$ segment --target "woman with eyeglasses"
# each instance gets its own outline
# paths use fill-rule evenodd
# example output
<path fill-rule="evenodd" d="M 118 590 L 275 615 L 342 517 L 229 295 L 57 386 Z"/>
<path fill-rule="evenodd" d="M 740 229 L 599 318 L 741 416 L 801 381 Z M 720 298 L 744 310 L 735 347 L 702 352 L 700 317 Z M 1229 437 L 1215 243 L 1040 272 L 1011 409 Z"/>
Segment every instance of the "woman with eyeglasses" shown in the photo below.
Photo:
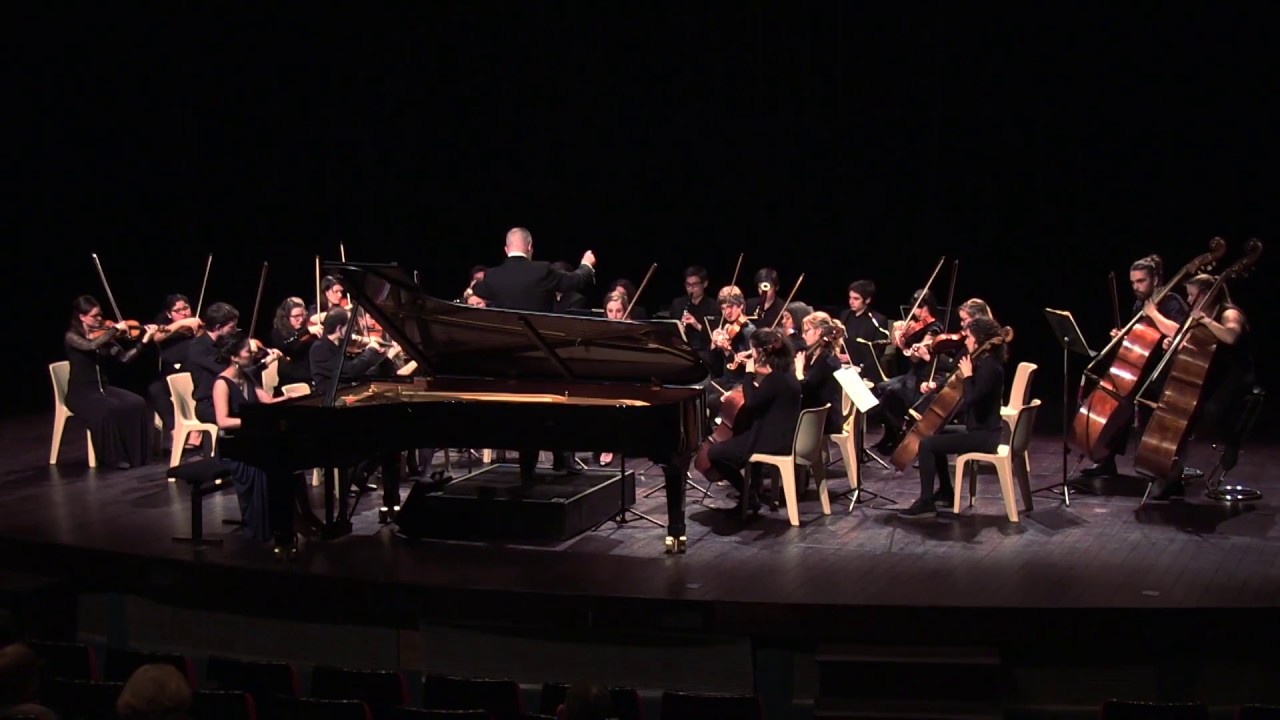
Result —
<path fill-rule="evenodd" d="M 276 391 L 286 385 L 296 383 L 310 383 L 312 378 L 309 356 L 311 344 L 323 334 L 319 326 L 307 324 L 308 317 L 307 306 L 300 297 L 289 297 L 284 300 L 276 311 L 271 335 L 273 347 L 282 352 L 278 370 L 280 381 Z"/>
<path fill-rule="evenodd" d="M 153 448 L 154 410 L 141 396 L 109 384 L 107 370 L 110 361 L 126 363 L 135 359 L 142 347 L 153 339 L 157 326 L 147 325 L 137 345 L 126 349 L 118 341 L 127 330 L 123 325 L 111 326 L 104 320 L 100 304 L 93 296 L 83 295 L 73 301 L 69 328 L 65 334 L 64 342 L 70 367 L 65 401 L 68 408 L 88 426 L 98 464 L 103 467 L 125 469 L 145 464 L 151 456 Z"/>

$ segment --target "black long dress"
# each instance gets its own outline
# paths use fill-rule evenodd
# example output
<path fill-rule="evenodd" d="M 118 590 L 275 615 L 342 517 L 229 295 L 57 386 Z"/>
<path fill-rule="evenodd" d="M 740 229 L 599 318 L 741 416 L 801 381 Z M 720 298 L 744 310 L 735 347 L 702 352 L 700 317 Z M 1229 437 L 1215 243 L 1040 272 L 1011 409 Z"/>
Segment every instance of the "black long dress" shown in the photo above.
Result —
<path fill-rule="evenodd" d="M 129 362 L 138 355 L 138 345 L 126 350 L 110 335 L 91 340 L 72 329 L 65 334 L 64 342 L 70 366 L 66 400 L 67 407 L 88 426 L 99 466 L 109 468 L 144 465 L 153 453 L 154 411 L 143 398 L 129 391 L 111 386 L 104 365 L 110 360 Z"/>
<path fill-rule="evenodd" d="M 272 538 L 268 512 L 268 484 L 266 472 L 259 468 L 235 460 L 221 459 L 232 471 L 230 478 L 238 498 L 244 524 L 253 539 L 264 542 Z M 225 383 L 229 391 L 228 416 L 238 418 L 244 405 L 258 403 L 257 386 L 251 377 L 245 375 L 243 388 L 224 375 L 219 375 L 214 383 Z"/>

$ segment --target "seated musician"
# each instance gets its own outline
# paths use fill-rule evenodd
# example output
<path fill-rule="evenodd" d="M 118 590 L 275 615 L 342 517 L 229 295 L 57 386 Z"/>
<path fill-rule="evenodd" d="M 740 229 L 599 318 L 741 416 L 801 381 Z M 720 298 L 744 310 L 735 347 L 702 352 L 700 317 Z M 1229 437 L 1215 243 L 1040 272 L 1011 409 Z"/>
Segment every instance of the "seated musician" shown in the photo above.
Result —
<path fill-rule="evenodd" d="M 835 351 L 845 331 L 844 326 L 825 312 L 818 311 L 807 315 L 803 321 L 802 337 L 806 348 L 797 356 L 796 373 L 801 382 L 802 398 L 802 407 L 806 409 L 830 405 L 824 430 L 825 434 L 840 434 L 847 419 L 842 413 L 843 390 L 834 375 L 842 367 Z"/>
<path fill-rule="evenodd" d="M 973 298 L 961 304 L 957 310 L 960 322 L 961 331 L 968 327 L 969 322 L 976 317 L 983 317 L 995 320 L 988 304 L 979 298 Z M 920 390 L 922 397 L 937 391 L 937 383 L 932 380 L 922 382 Z M 939 372 L 934 375 L 947 374 L 954 369 L 954 361 L 944 354 L 945 362 L 939 364 Z M 928 359 L 934 352 L 935 348 L 931 345 L 926 345 L 918 350 L 921 357 Z M 922 404 L 918 401 L 915 407 L 919 409 Z"/>
<path fill-rule="evenodd" d="M 232 434 L 241 427 L 241 410 L 247 404 L 270 403 L 275 401 L 255 382 L 250 371 L 255 364 L 254 354 L 250 349 L 249 338 L 242 332 L 236 331 L 219 337 L 216 347 L 216 359 L 226 367 L 216 376 L 212 398 L 215 411 L 215 420 L 221 434 Z M 238 498 L 244 524 L 253 539 L 264 542 L 273 538 L 273 532 L 269 519 L 267 495 L 269 491 L 266 471 L 235 460 L 220 460 L 232 469 L 230 479 Z"/>
<path fill-rule="evenodd" d="M 755 274 L 754 281 L 759 295 L 746 303 L 746 314 L 759 328 L 772 328 L 784 309 L 778 297 L 778 288 L 779 278 L 778 273 L 775 269 L 766 267 L 761 269 Z"/>
<path fill-rule="evenodd" d="M 322 279 L 320 288 L 321 294 L 319 307 L 310 307 L 307 321 L 308 325 L 320 325 L 329 309 L 336 307 L 347 308 L 348 304 L 342 279 L 337 276 L 326 276 Z"/>
<path fill-rule="evenodd" d="M 744 382 L 747 375 L 745 362 L 751 354 L 750 337 L 757 329 L 744 315 L 745 301 L 741 292 L 737 287 L 729 286 L 722 289 L 717 298 L 723 323 L 711 333 L 711 345 L 715 362 L 711 371 L 715 378 L 708 387 L 708 408 L 712 419 L 718 416 L 721 396 Z"/>
<path fill-rule="evenodd" d="M 751 487 L 746 489 L 741 471 L 747 464 L 748 459 L 753 453 L 787 454 L 791 452 L 801 406 L 801 388 L 794 372 L 794 358 L 790 346 L 777 331 L 761 330 L 749 336 L 755 371 L 749 381 L 742 383 L 744 401 L 736 416 L 733 437 L 710 447 L 708 455 L 713 468 L 740 492 L 738 511 L 745 502 L 749 510 L 756 511 L 760 507 L 759 493 L 760 475 L 753 473 Z"/>
<path fill-rule="evenodd" d="M 162 448 L 168 450 L 172 441 L 172 432 L 175 426 L 175 414 L 167 378 L 172 375 L 183 372 L 182 365 L 186 357 L 188 344 L 199 330 L 200 324 L 197 318 L 192 317 L 192 309 L 186 296 L 181 294 L 172 294 L 165 297 L 164 308 L 157 320 L 157 329 L 153 337 L 159 353 L 159 377 L 148 385 L 148 394 L 152 404 L 163 423 Z M 194 433 L 187 438 L 186 447 L 198 446 L 199 433 Z"/>
<path fill-rule="evenodd" d="M 629 304 L 632 299 L 637 298 L 637 287 L 629 280 L 624 278 L 614 281 L 608 288 L 607 293 L 620 293 L 626 297 Z M 645 308 L 637 303 L 631 309 L 628 319 L 639 321 L 648 320 L 649 316 Z"/>
<path fill-rule="evenodd" d="M 237 309 L 225 302 L 216 302 L 204 309 L 201 320 L 206 331 L 187 344 L 187 351 L 182 370 L 191 373 L 193 384 L 193 398 L 196 404 L 196 416 L 202 422 L 214 424 L 213 389 L 216 377 L 227 367 L 217 359 L 216 343 L 219 339 L 236 331 L 240 316 Z"/>
<path fill-rule="evenodd" d="M 785 307 L 779 318 L 779 328 L 784 336 L 791 345 L 794 353 L 804 352 L 806 345 L 801 335 L 804 319 L 815 311 L 812 307 L 804 303 L 795 301 Z"/>
<path fill-rule="evenodd" d="M 338 371 L 338 365 L 342 363 L 340 382 L 356 382 L 373 370 L 385 357 L 386 351 L 381 344 L 370 344 L 358 356 L 343 361 L 345 350 L 342 345 L 350 318 L 348 311 L 336 306 L 327 312 L 323 324 L 323 336 L 312 344 L 309 354 L 313 392 L 320 394 L 327 393 Z"/>
<path fill-rule="evenodd" d="M 1189 308 L 1183 297 L 1174 292 L 1167 292 L 1157 307 L 1151 301 L 1163 282 L 1163 262 L 1159 256 L 1153 254 L 1140 259 L 1131 264 L 1129 275 L 1130 283 L 1135 299 L 1132 310 L 1133 314 L 1146 313 L 1150 317 L 1153 311 L 1176 324 L 1174 329 L 1188 318 Z M 1124 453 L 1127 447 L 1132 425 L 1126 423 L 1111 441 L 1108 457 L 1081 471 L 1081 475 L 1087 477 L 1113 476 L 1117 474 L 1115 457 Z M 1143 425 L 1148 414 L 1145 406 L 1137 405 L 1139 423 Z M 1119 333 L 1119 329 L 1113 329 L 1111 333 L 1113 337 Z M 1166 337 L 1171 336 L 1162 330 Z"/>
<path fill-rule="evenodd" d="M 682 323 L 682 329 L 689 345 L 704 361 L 714 375 L 716 371 L 718 353 L 713 353 L 710 348 L 710 331 L 719 325 L 718 306 L 715 299 L 706 293 L 709 281 L 706 269 L 696 264 L 685 269 L 684 274 L 685 295 L 672 301 L 669 311 L 669 317 Z"/>
<path fill-rule="evenodd" d="M 142 346 L 150 342 L 157 329 L 156 325 L 148 325 L 138 344 L 126 349 L 118 342 L 127 331 L 123 324 L 109 328 L 103 319 L 101 305 L 92 297 L 84 294 L 73 301 L 69 328 L 63 338 L 70 367 L 65 399 L 67 407 L 88 426 L 98 463 L 103 467 L 124 469 L 145 464 L 151 457 L 154 428 L 152 409 L 143 398 L 127 390 L 112 386 L 108 380 L 107 366 L 110 361 L 127 363 L 136 358 Z"/>
<path fill-rule="evenodd" d="M 275 314 L 272 330 L 272 346 L 280 351 L 281 355 L 279 370 L 280 386 L 297 383 L 310 383 L 312 378 L 309 353 L 312 343 L 322 335 L 322 326 L 316 325 L 307 326 L 308 313 L 306 305 L 302 299 L 297 297 L 289 297 L 282 302 Z"/>
<path fill-rule="evenodd" d="M 616 290 L 605 296 L 604 305 L 606 319 L 615 320 L 622 320 L 626 311 L 626 307 L 629 302 L 628 296 Z M 601 467 L 609 466 L 614 458 L 614 453 L 603 451 L 595 453 L 594 458 L 596 463 Z"/>
<path fill-rule="evenodd" d="M 910 320 L 895 322 L 891 329 L 893 345 L 907 364 L 903 372 L 875 386 L 873 392 L 880 402 L 874 413 L 884 426 L 884 436 L 875 447 L 879 452 L 890 453 L 901 440 L 902 430 L 908 419 L 908 412 L 920 398 L 921 384 L 934 379 L 932 357 L 924 343 L 941 332 L 941 324 L 935 319 L 936 309 L 931 291 L 922 289 L 913 294 L 912 303 L 920 303 Z"/>
<path fill-rule="evenodd" d="M 1221 467 L 1224 474 L 1236 466 L 1244 428 L 1241 421 L 1246 401 L 1256 382 L 1248 321 L 1242 310 L 1232 303 L 1225 285 L 1218 288 L 1213 297 L 1205 297 L 1215 283 L 1215 277 L 1200 273 L 1186 282 L 1187 301 L 1193 307 L 1202 302 L 1200 309 L 1190 311 L 1189 322 L 1204 325 L 1218 341 L 1218 346 L 1201 391 L 1203 408 L 1193 428 L 1197 439 L 1219 441 L 1222 447 Z M 1165 350 L 1169 347 L 1181 324 L 1164 316 L 1158 309 L 1148 305 L 1144 310 L 1165 336 Z M 1165 486 L 1153 499 L 1165 500 L 1186 495 L 1182 478 L 1176 478 Z"/>
<path fill-rule="evenodd" d="M 857 367 L 864 378 L 874 382 L 881 382 L 887 379 L 882 368 L 884 349 L 890 341 L 890 324 L 884 316 L 870 307 L 877 288 L 871 280 L 857 280 L 850 284 L 848 290 L 848 310 L 842 313 L 839 319 L 846 329 L 847 334 L 845 346 L 849 355 L 840 356 L 842 362 Z"/>
<path fill-rule="evenodd" d="M 935 504 L 950 505 L 955 497 L 946 456 L 971 452 L 994 453 L 1001 441 L 1002 429 L 1000 410 L 1003 395 L 1006 348 L 1002 340 L 1002 328 L 991 318 L 973 318 L 965 329 L 966 354 L 957 362 L 957 371 L 963 379 L 963 394 L 954 414 L 964 420 L 963 427 L 948 425 L 940 429 L 938 433 L 921 439 L 919 445 L 919 470 L 922 490 L 919 498 L 899 514 L 905 517 L 922 517 L 936 514 Z M 977 355 L 978 349 L 989 343 L 994 343 L 988 351 Z"/>
<path fill-rule="evenodd" d="M 589 309 L 590 304 L 585 295 L 575 289 L 567 289 L 556 293 L 556 299 L 553 311 L 557 313 L 569 313 L 577 311 L 584 311 Z M 551 265 L 556 272 L 568 275 L 572 273 L 574 269 L 568 262 L 558 261 Z"/>

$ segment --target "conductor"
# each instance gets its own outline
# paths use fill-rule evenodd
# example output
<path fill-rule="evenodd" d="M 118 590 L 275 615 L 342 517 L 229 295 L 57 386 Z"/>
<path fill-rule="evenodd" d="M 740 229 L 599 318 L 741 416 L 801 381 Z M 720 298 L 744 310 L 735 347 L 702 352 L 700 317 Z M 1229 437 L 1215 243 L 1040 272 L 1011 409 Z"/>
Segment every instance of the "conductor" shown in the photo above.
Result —
<path fill-rule="evenodd" d="M 594 282 L 595 255 L 589 250 L 585 252 L 577 269 L 569 272 L 558 269 L 548 262 L 533 260 L 533 239 L 529 229 L 518 227 L 507 232 L 505 243 L 506 261 L 501 265 L 487 270 L 483 278 L 473 288 L 475 295 L 483 298 L 489 307 L 549 313 L 553 311 L 557 294 L 580 290 Z M 533 482 L 537 458 L 537 451 L 521 450 L 520 455 L 521 480 L 527 484 Z M 574 459 L 572 452 L 557 454 L 552 470 L 576 473 L 581 471 Z"/>

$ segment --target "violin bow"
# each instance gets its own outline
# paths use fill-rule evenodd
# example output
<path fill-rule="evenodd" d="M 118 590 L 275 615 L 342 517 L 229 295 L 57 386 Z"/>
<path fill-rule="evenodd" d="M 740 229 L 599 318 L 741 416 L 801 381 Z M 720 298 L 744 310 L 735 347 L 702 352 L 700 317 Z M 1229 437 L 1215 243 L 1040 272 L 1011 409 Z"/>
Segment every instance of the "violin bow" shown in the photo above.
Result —
<path fill-rule="evenodd" d="M 629 303 L 625 311 L 622 319 L 629 319 L 630 314 L 636 303 L 646 287 L 658 266 L 656 262 L 652 263 L 635 294 L 635 297 L 631 298 Z"/>
<path fill-rule="evenodd" d="M 207 286 L 207 282 L 209 277 L 213 255 L 211 252 L 207 257 L 206 263 L 196 310 L 195 311 L 195 317 L 199 319 L 201 312 L 204 298 Z"/>
<path fill-rule="evenodd" d="M 740 272 L 741 267 L 744 257 L 744 252 L 740 252 L 731 281 L 730 286 L 736 286 L 736 282 Z"/>
<path fill-rule="evenodd" d="M 1109 274 L 1110 296 L 1113 314 L 1114 325 L 1117 329 L 1121 327 L 1121 323 L 1118 296 L 1116 277 L 1115 272 L 1111 271 Z"/>
<path fill-rule="evenodd" d="M 268 270 L 268 262 L 264 261 L 262 267 L 256 296 L 250 321 L 250 326 L 248 336 L 252 339 L 255 335 L 256 323 L 259 313 L 266 278 Z"/>
<path fill-rule="evenodd" d="M 946 260 L 946 256 L 942 256 L 935 267 L 918 298 L 907 315 L 907 323 L 914 317 L 914 313 L 918 310 L 926 295 L 929 291 L 932 285 Z"/>
<path fill-rule="evenodd" d="M 319 255 L 315 255 L 315 288 L 317 315 L 318 320 L 322 312 L 321 299 L 321 259 Z"/>
<path fill-rule="evenodd" d="M 92 253 L 91 256 L 98 274 L 118 322 L 123 323 L 123 317 L 117 304 L 104 272 L 102 265 L 96 253 Z"/>
<path fill-rule="evenodd" d="M 947 333 L 952 313 L 952 307 L 958 272 L 958 258 L 953 264 L 945 316 L 944 315 L 943 334 Z M 933 353 L 933 361 L 928 380 L 932 381 L 939 360 L 939 356 L 937 352 Z"/>
<path fill-rule="evenodd" d="M 804 273 L 801 273 L 794 284 L 792 289 L 782 307 L 782 309 L 775 318 L 769 329 L 775 329 L 787 307 L 792 301 L 805 276 Z"/>

